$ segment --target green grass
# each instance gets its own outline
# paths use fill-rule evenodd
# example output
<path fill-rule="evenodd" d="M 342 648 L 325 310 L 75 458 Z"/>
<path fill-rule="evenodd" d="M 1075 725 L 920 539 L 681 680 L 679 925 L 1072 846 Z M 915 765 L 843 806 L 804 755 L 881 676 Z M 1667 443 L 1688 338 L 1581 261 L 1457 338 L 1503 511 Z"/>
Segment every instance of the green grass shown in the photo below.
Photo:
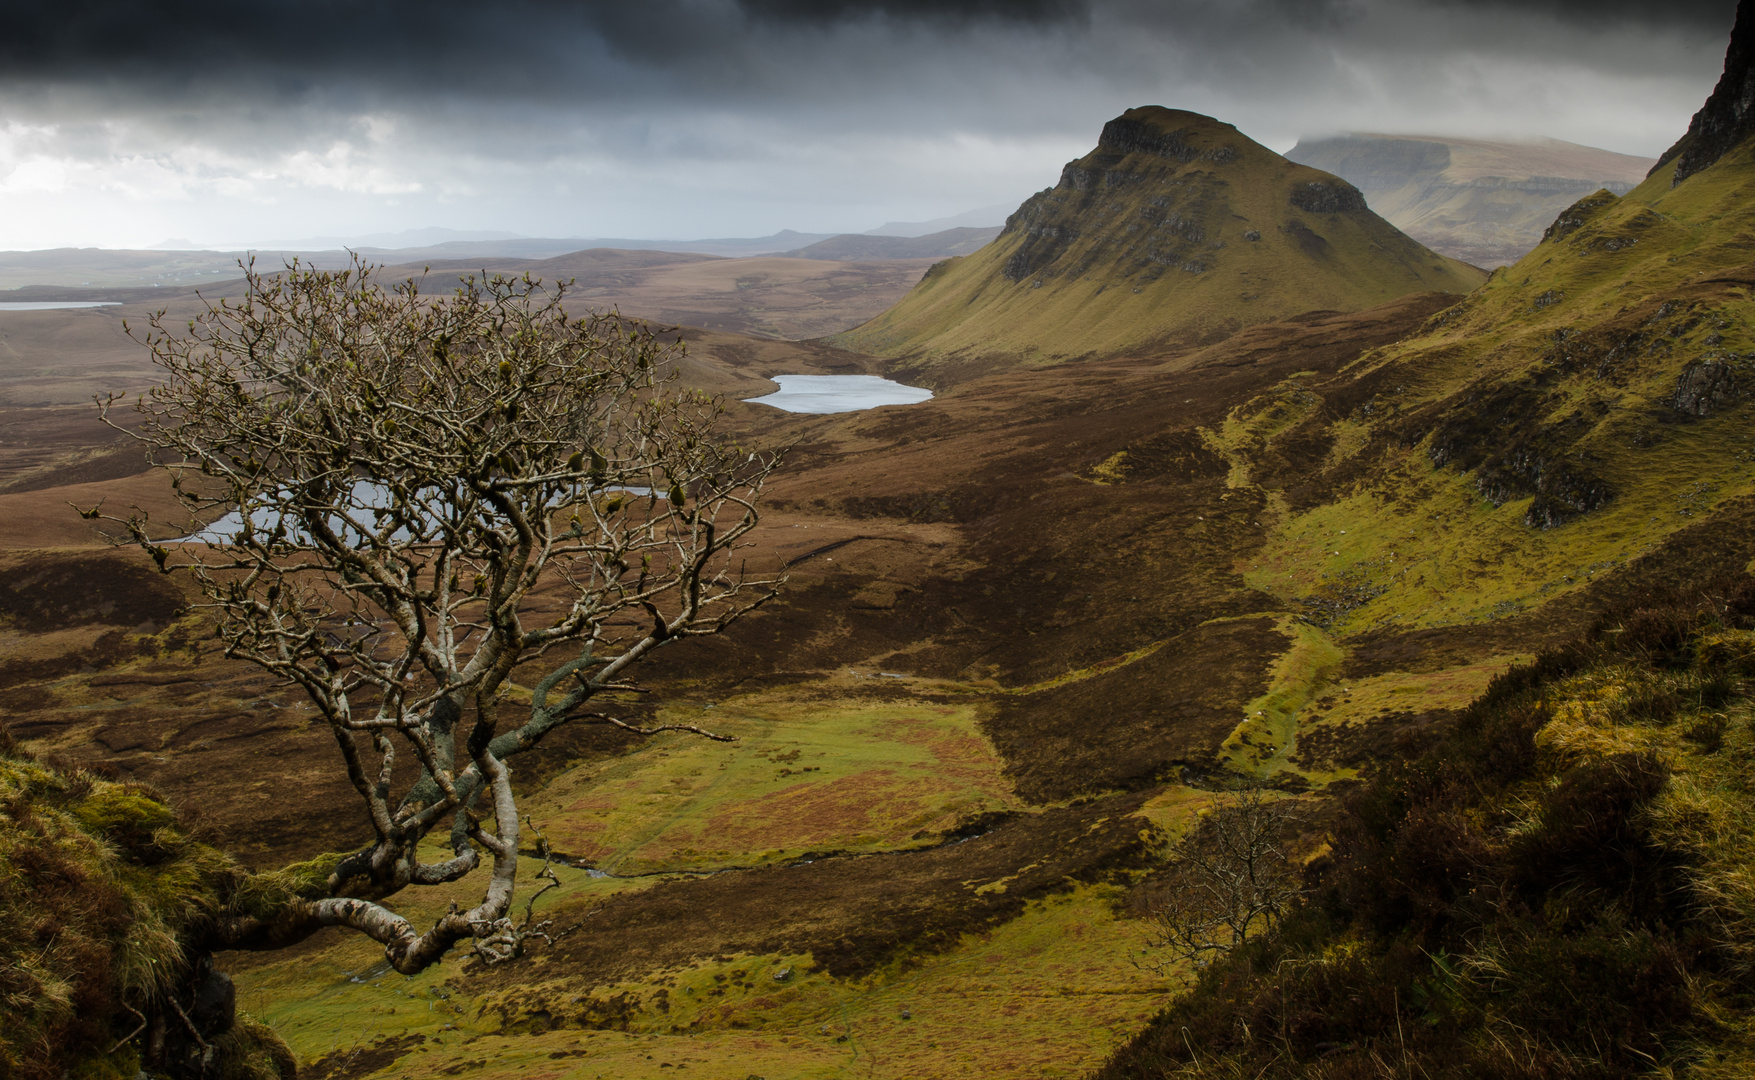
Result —
<path fill-rule="evenodd" d="M 1222 755 L 1236 771 L 1267 779 L 1280 772 L 1296 772 L 1320 783 L 1343 774 L 1308 775 L 1290 762 L 1305 713 L 1336 676 L 1344 652 L 1323 629 L 1289 616 L 1281 618 L 1276 627 L 1292 641 L 1288 650 L 1276 663 L 1270 675 L 1268 692 L 1244 705 L 1244 719 L 1222 744 Z"/>
<path fill-rule="evenodd" d="M 685 734 L 665 735 L 639 754 L 578 767 L 555 778 L 524 803 L 524 810 L 544 830 L 553 849 L 615 874 L 718 869 L 786 861 L 812 852 L 897 850 L 934 843 L 966 816 L 1018 805 L 998 754 L 977 727 L 979 705 L 936 703 L 878 704 L 852 699 L 757 696 L 720 701 L 710 708 L 678 705 L 662 714 L 665 721 L 695 723 L 738 740 L 724 744 Z"/>
<path fill-rule="evenodd" d="M 11 930 L 0 942 L 0 1076 L 22 1080 L 67 1076 L 96 1080 L 134 1076 L 142 1064 L 139 1036 L 146 1015 L 168 1016 L 189 978 L 192 961 L 185 943 L 209 916 L 225 908 L 244 872 L 221 851 L 192 840 L 171 807 L 148 788 L 111 781 L 21 755 L 0 729 L 0 918 Z M 215 1043 L 229 1076 L 270 1078 L 278 1075 L 271 1061 L 278 1040 L 246 1017 Z"/>
<path fill-rule="evenodd" d="M 1118 917 L 1113 887 L 1086 887 L 1030 905 L 1024 914 L 987 934 L 965 937 L 960 947 L 849 983 L 813 970 L 809 956 L 744 955 L 711 959 L 612 986 L 584 986 L 546 964 L 535 964 L 515 991 L 470 998 L 448 963 L 411 979 L 383 969 L 371 944 L 353 938 L 308 957 L 276 961 L 239 976 L 240 1002 L 269 1020 L 306 1063 L 328 1055 L 331 1062 L 384 1040 L 409 1040 L 407 1054 L 374 1076 L 432 1075 L 462 1065 L 475 1077 L 513 1076 L 539 1063 L 555 1077 L 675 1077 L 666 1064 L 775 1077 L 1078 1077 L 1094 1067 L 1160 1007 L 1172 987 L 1130 963 L 1143 938 Z M 626 1030 L 547 1029 L 545 1002 L 559 999 L 575 1010 L 595 1008 L 621 1016 Z M 1194 813 L 1197 801 L 1189 798 L 1165 815 L 1174 821 Z"/>
<path fill-rule="evenodd" d="M 1117 921 L 1112 887 L 1086 887 L 1030 906 L 1024 915 L 943 953 L 899 959 L 863 980 L 837 980 L 815 969 L 809 955 L 713 957 L 611 986 L 586 985 L 537 954 L 512 990 L 472 997 L 455 957 L 412 979 L 387 970 L 378 946 L 355 935 L 333 937 L 295 957 L 232 958 L 242 1002 L 278 1030 L 304 1061 L 337 1060 L 386 1039 L 424 1040 L 381 1076 L 428 1075 L 460 1065 L 479 1076 L 516 1075 L 539 1064 L 563 1077 L 681 1075 L 661 1065 L 734 1067 L 738 1077 L 1076 1076 L 1093 1067 L 1160 1005 L 1168 989 L 1130 964 L 1137 937 Z M 1017 805 L 994 752 L 975 726 L 979 706 L 764 695 L 692 707 L 686 718 L 739 738 L 729 745 L 677 734 L 638 754 L 565 772 L 525 803 L 556 851 L 586 850 L 604 868 L 623 873 L 755 864 L 828 849 L 879 851 L 929 844 L 968 813 Z M 560 865 L 561 888 L 543 896 L 535 911 L 589 910 L 593 899 L 657 885 L 663 876 L 605 879 Z M 477 884 L 466 882 L 401 894 L 397 909 L 422 926 L 455 902 L 469 902 Z M 627 1031 L 546 1030 L 547 1001 L 625 1023 Z M 1149 816 L 1174 825 L 1199 807 L 1192 799 L 1166 801 Z M 524 889 L 540 864 L 522 860 Z"/>

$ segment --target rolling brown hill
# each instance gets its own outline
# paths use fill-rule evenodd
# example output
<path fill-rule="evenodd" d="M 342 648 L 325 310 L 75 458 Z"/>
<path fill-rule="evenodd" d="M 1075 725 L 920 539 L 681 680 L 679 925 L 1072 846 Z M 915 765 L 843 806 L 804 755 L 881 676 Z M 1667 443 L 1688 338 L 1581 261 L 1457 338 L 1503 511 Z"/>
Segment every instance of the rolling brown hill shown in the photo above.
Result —
<path fill-rule="evenodd" d="M 1159 351 L 1215 341 L 1244 327 L 1310 310 L 1355 310 L 1418 291 L 1466 292 L 1482 280 L 1481 272 L 1421 247 L 1367 209 L 1357 189 L 1334 177 L 1290 162 L 1210 117 L 1156 107 L 1134 109 L 1108 123 L 1093 153 L 1067 165 L 1057 186 L 1033 196 L 1013 214 L 999 238 L 977 253 L 939 265 L 895 308 L 836 339 L 848 347 L 898 358 L 902 369 L 976 372 L 1001 363 L 1042 364 L 1121 353 Z"/>
<path fill-rule="evenodd" d="M 883 236 L 848 234 L 834 237 L 788 253 L 791 257 L 850 260 L 931 258 L 940 259 L 971 254 L 996 238 L 1002 230 L 998 227 L 982 228 L 960 227 L 915 237 Z"/>

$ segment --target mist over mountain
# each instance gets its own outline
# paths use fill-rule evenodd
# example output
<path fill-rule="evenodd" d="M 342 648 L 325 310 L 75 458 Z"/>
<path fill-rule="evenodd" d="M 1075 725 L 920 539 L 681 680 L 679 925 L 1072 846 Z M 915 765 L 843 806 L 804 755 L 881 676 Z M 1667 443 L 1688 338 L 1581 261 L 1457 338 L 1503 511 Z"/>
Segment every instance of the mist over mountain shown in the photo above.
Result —
<path fill-rule="evenodd" d="M 1350 134 L 1336 137 L 1301 140 L 1286 157 L 1333 173 L 1358 186 L 1373 209 L 1416 240 L 1448 256 L 1488 268 L 1514 262 L 1539 242 L 1544 229 L 1565 206 L 1601 188 L 1623 195 L 1642 180 L 1654 161 L 1551 139 L 1511 142 L 1423 135 Z"/>
<path fill-rule="evenodd" d="M 865 236 L 917 237 L 952 229 L 982 229 L 1002 226 L 1012 207 L 1002 204 L 994 204 L 950 216 L 915 222 L 889 222 L 878 228 L 866 231 Z"/>

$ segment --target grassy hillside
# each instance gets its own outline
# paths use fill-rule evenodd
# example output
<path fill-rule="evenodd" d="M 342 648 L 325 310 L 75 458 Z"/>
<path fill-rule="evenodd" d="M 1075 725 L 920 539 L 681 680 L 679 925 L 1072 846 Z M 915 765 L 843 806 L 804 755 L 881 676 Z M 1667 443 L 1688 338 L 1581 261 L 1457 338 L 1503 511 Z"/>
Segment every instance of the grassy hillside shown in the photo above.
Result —
<path fill-rule="evenodd" d="M 935 266 L 907 297 L 888 312 L 837 339 L 849 347 L 899 358 L 904 370 L 1002 357 L 1040 363 L 1209 342 L 1251 325 L 1314 309 L 1356 310 L 1416 291 L 1466 292 L 1482 280 L 1476 270 L 1428 251 L 1367 210 L 1357 190 L 1332 176 L 1289 162 L 1218 121 L 1193 113 L 1151 107 L 1132 109 L 1107 125 L 1093 153 L 1066 166 L 1058 185 L 1032 197 L 1010 218 L 999 238 L 977 253 Z"/>
<path fill-rule="evenodd" d="M 1750 1070 L 1746 778 L 1736 753 L 1749 728 L 1755 451 L 1750 442 L 1755 145 L 1746 141 L 1677 184 L 1671 162 L 1622 198 L 1602 190 L 1565 210 L 1532 252 L 1396 346 L 1364 353 L 1335 380 L 1296 379 L 1233 412 L 1219 436 L 1240 473 L 1271 487 L 1284 516 L 1247 573 L 1265 589 L 1315 585 L 1311 617 L 1354 645 L 1468 627 L 1484 637 L 1593 610 L 1585 639 L 1499 680 L 1440 737 L 1414 735 L 1347 806 L 1309 902 L 1276 939 L 1219 965 L 1103 1071 L 1102 1076 L 1743 1076 Z M 1424 743 L 1428 752 L 1407 764 L 1396 758 Z"/>
<path fill-rule="evenodd" d="M 1755 1044 L 1748 1018 L 1755 895 L 1746 863 L 1755 813 L 1745 771 L 1753 713 L 1746 680 L 1755 670 L 1755 591 L 1744 577 L 1723 581 L 1706 596 L 1650 595 L 1607 615 L 1588 638 L 1499 678 L 1446 735 L 1406 762 L 1389 763 L 1373 782 L 1351 795 L 1333 828 L 1334 852 L 1308 865 L 1309 897 L 1272 940 L 1238 951 L 1202 974 L 1196 985 L 1096 1074 L 1102 1080 L 1178 1077 L 1522 1077 L 1747 1076 L 1755 1065 Z"/>

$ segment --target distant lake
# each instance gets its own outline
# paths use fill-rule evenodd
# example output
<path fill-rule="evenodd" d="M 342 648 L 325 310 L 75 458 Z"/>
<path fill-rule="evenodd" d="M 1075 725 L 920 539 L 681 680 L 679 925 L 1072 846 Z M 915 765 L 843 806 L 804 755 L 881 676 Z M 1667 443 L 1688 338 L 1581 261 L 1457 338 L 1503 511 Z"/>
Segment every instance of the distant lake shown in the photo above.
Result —
<path fill-rule="evenodd" d="M 862 410 L 884 405 L 921 403 L 932 398 L 934 394 L 928 389 L 908 386 L 875 376 L 847 376 L 777 375 L 771 379 L 782 387 L 778 392 L 761 397 L 745 400 L 750 403 L 769 405 L 784 411 L 811 414 L 825 414 Z"/>
<path fill-rule="evenodd" d="M 330 517 L 330 527 L 345 538 L 352 534 L 363 536 L 374 529 L 376 519 L 371 511 L 388 508 L 394 503 L 390 490 L 382 484 L 367 480 L 359 480 L 354 484 L 341 514 Z M 220 545 L 229 544 L 242 530 L 244 518 L 241 511 L 234 510 L 197 532 L 168 542 Z M 251 512 L 252 532 L 270 533 L 281 520 L 280 515 L 268 509 L 258 509 Z M 636 495 L 652 495 L 651 488 L 632 485 L 611 485 L 598 491 L 623 491 Z M 434 490 L 426 492 L 425 499 L 430 505 L 430 513 L 436 516 L 441 512 L 444 495 Z M 289 521 L 287 530 L 295 544 L 305 542 L 309 539 L 301 527 Z M 397 530 L 393 535 L 394 541 L 408 540 L 407 530 Z"/>
<path fill-rule="evenodd" d="M 119 306 L 121 302 L 101 301 L 0 301 L 0 311 L 21 311 L 92 308 L 106 306 Z"/>

